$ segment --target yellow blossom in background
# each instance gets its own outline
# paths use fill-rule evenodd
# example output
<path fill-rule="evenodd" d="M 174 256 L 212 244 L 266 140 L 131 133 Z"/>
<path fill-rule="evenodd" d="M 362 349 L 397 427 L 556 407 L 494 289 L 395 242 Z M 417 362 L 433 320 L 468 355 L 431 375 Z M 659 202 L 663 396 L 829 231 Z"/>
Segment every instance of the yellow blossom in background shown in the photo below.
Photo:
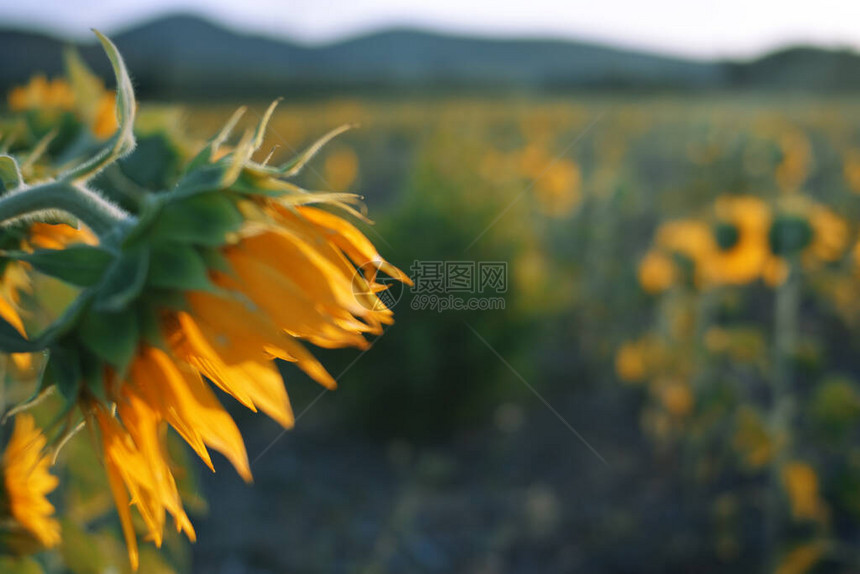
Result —
<path fill-rule="evenodd" d="M 58 78 L 51 80 L 40 74 L 33 77 L 28 84 L 12 88 L 8 96 L 8 104 L 11 111 L 39 110 L 48 112 L 57 111 L 72 111 L 75 101 L 74 94 L 70 86 L 64 79 Z"/>
<path fill-rule="evenodd" d="M 825 520 L 827 511 L 819 494 L 819 483 L 817 473 L 809 464 L 798 461 L 793 461 L 786 464 L 781 471 L 782 481 L 789 499 L 792 516 L 797 520 Z"/>
<path fill-rule="evenodd" d="M 714 209 L 716 217 L 715 228 L 717 248 L 703 261 L 702 272 L 706 284 L 729 284 L 736 285 L 750 283 L 760 277 L 768 255 L 768 233 L 770 222 L 770 211 L 764 201 L 751 196 L 722 196 L 715 201 Z"/>
<path fill-rule="evenodd" d="M 651 250 L 647 253 L 640 263 L 638 269 L 638 279 L 640 284 L 644 290 L 650 293 L 659 293 L 664 291 L 673 285 L 677 279 L 677 269 L 674 262 L 670 256 L 658 251 Z"/>
<path fill-rule="evenodd" d="M 805 574 L 813 569 L 823 556 L 826 550 L 826 543 L 818 541 L 801 545 L 793 549 L 784 556 L 775 570 L 775 574 Z"/>
<path fill-rule="evenodd" d="M 829 208 L 800 195 L 793 195 L 779 202 L 770 235 L 771 253 L 765 265 L 763 276 L 768 285 L 775 286 L 782 284 L 789 275 L 789 266 L 786 256 L 790 254 L 799 254 L 801 264 L 806 271 L 813 271 L 828 263 L 833 263 L 841 259 L 848 247 L 850 231 L 847 221 Z"/>
<path fill-rule="evenodd" d="M 107 139 L 117 130 L 118 124 L 116 114 L 115 94 L 111 92 L 105 92 L 104 96 L 98 100 L 98 105 L 90 121 L 90 125 L 94 135 L 100 139 Z"/>
<path fill-rule="evenodd" d="M 10 110 L 18 112 L 27 111 L 36 111 L 50 114 L 60 112 L 77 112 L 98 139 L 106 139 L 112 135 L 118 127 L 116 112 L 115 93 L 104 88 L 103 82 L 86 71 L 89 76 L 82 80 L 90 84 L 86 93 L 88 97 L 83 99 L 76 97 L 76 90 L 79 78 L 72 74 L 72 84 L 61 78 L 48 81 L 43 75 L 34 76 L 27 85 L 13 88 L 8 95 L 8 102 Z"/>
<path fill-rule="evenodd" d="M 531 142 L 524 147 L 518 154 L 517 161 L 521 175 L 525 178 L 534 180 L 541 176 L 542 172 L 551 164 L 553 159 L 548 152 L 545 146 L 541 143 L 535 142 Z"/>
<path fill-rule="evenodd" d="M 790 192 L 797 191 L 807 179 L 812 168 L 813 158 L 811 145 L 805 134 L 800 129 L 790 128 L 783 132 L 779 139 L 780 148 L 783 154 L 783 159 L 776 169 L 775 178 L 782 191 Z"/>
<path fill-rule="evenodd" d="M 616 352 L 615 361 L 615 367 L 616 373 L 621 380 L 627 382 L 642 382 L 647 376 L 648 372 L 645 354 L 646 350 L 641 342 L 636 341 L 624 343 Z"/>
<path fill-rule="evenodd" d="M 824 262 L 835 262 L 845 253 L 849 240 L 849 228 L 846 220 L 838 215 L 830 209 L 818 204 L 811 206 L 809 214 L 813 235 L 809 250 L 811 257 Z"/>
<path fill-rule="evenodd" d="M 660 225 L 656 234 L 655 245 L 669 252 L 680 254 L 695 262 L 701 261 L 712 253 L 715 247 L 712 231 L 706 222 L 692 219 L 684 219 L 666 222 Z"/>
<path fill-rule="evenodd" d="M 657 385 L 659 398 L 662 405 L 670 414 L 676 417 L 684 417 L 688 415 L 692 412 L 694 405 L 694 398 L 689 384 L 683 381 L 671 379 L 667 381 L 658 381 Z"/>
<path fill-rule="evenodd" d="M 46 439 L 35 425 L 33 418 L 27 414 L 19 414 L 15 419 L 14 429 L 3 454 L 1 474 L 3 483 L 2 495 L 0 499 L 0 513 L 3 517 L 0 527 L 0 545 L 18 554 L 28 554 L 40 549 L 56 546 L 60 541 L 60 525 L 53 516 L 54 508 L 46 496 L 58 486 L 58 479 L 49 473 L 50 459 L 45 453 Z"/>
<path fill-rule="evenodd" d="M 566 159 L 559 159 L 545 168 L 534 182 L 534 190 L 539 210 L 547 215 L 555 217 L 563 217 L 568 215 L 577 208 L 582 199 L 582 192 L 581 188 L 582 180 L 579 166 L 573 161 Z"/>
<path fill-rule="evenodd" d="M 736 428 L 732 443 L 735 449 L 739 454 L 746 466 L 752 469 L 758 469 L 769 463 L 774 454 L 775 445 L 760 415 L 753 408 L 744 406 L 737 412 Z"/>
<path fill-rule="evenodd" d="M 850 190 L 856 193 L 860 193 L 860 149 L 852 148 L 845 152 L 843 164 L 843 176 Z"/>

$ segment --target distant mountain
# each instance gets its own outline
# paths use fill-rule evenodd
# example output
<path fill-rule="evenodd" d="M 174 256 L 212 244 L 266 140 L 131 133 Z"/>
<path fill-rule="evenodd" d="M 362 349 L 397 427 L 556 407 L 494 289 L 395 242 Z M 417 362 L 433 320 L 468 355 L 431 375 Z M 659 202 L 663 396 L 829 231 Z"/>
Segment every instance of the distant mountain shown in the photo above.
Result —
<path fill-rule="evenodd" d="M 550 91 L 583 89 L 694 90 L 739 88 L 831 91 L 860 89 L 860 55 L 804 47 L 773 54 L 751 62 L 700 62 L 587 43 L 536 39 L 508 40 L 454 36 L 414 30 L 391 30 L 319 47 L 307 47 L 285 41 L 237 33 L 195 16 L 179 15 L 157 20 L 111 35 L 126 59 L 141 96 L 154 98 L 235 97 L 305 94 L 309 92 L 410 91 L 421 93 L 455 90 L 518 91 Z M 26 80 L 35 69 L 54 75 L 62 70 L 62 40 L 34 32 L 0 30 L 0 53 L 6 55 L 0 63 L 0 90 Z M 102 74 L 109 74 L 108 65 L 93 43 L 81 47 L 85 58 Z"/>

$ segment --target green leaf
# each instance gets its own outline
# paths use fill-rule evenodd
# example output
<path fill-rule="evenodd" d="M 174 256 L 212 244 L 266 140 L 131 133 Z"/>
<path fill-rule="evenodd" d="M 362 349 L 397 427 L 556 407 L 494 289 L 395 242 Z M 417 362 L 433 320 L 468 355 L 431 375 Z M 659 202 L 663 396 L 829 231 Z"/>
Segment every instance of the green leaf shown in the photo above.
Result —
<path fill-rule="evenodd" d="M 97 398 L 107 405 L 110 401 L 107 396 L 105 385 L 105 362 L 99 357 L 95 355 L 87 353 L 83 353 L 80 357 L 81 362 L 82 380 L 83 385 Z M 120 377 L 124 377 L 127 364 L 117 372 Z"/>
<path fill-rule="evenodd" d="M 78 396 L 82 377 L 80 361 L 76 350 L 72 350 L 58 345 L 50 348 L 50 355 L 46 367 L 45 376 L 56 385 L 59 392 L 68 402 L 74 402 Z"/>
<path fill-rule="evenodd" d="M 162 349 L 166 349 L 166 343 L 162 331 L 162 326 L 158 315 L 159 307 L 151 303 L 149 298 L 137 306 L 139 330 L 141 340 L 145 341 L 148 345 Z"/>
<path fill-rule="evenodd" d="M 119 164 L 121 170 L 124 175 L 138 185 L 146 189 L 157 190 L 166 190 L 172 182 L 181 159 L 179 150 L 166 134 L 160 133 L 138 137 L 137 146 L 134 153 L 121 160 Z"/>
<path fill-rule="evenodd" d="M 12 353 L 29 352 L 33 351 L 33 343 L 21 335 L 16 328 L 11 325 L 7 320 L 0 315 L 0 351 L 7 353 Z"/>
<path fill-rule="evenodd" d="M 23 185 L 23 179 L 18 165 L 16 161 L 13 157 L 6 155 L 0 155 L 0 192 L 6 192 L 17 188 Z"/>
<path fill-rule="evenodd" d="M 90 311 L 82 319 L 78 330 L 82 342 L 85 346 L 99 357 L 114 367 L 123 374 L 138 348 L 139 331 L 135 308 L 113 312 Z"/>
<path fill-rule="evenodd" d="M 243 217 L 232 201 L 220 193 L 208 193 L 166 204 L 152 226 L 151 233 L 154 240 L 186 242 L 215 247 L 225 244 L 226 235 L 239 229 L 243 222 Z"/>
<path fill-rule="evenodd" d="M 96 295 L 95 308 L 101 311 L 118 311 L 124 308 L 139 295 L 145 284 L 150 262 L 150 251 L 144 247 L 126 253 L 115 261 L 107 271 Z"/>
<path fill-rule="evenodd" d="M 43 273 L 77 286 L 87 287 L 93 285 L 99 281 L 115 258 L 115 255 L 100 247 L 85 245 L 73 245 L 66 248 L 57 250 L 50 249 L 38 250 L 29 253 L 17 251 L 13 252 L 6 252 L 8 257 L 30 263 L 34 268 Z"/>
<path fill-rule="evenodd" d="M 126 151 L 130 151 L 134 146 L 134 137 L 133 133 L 134 117 L 136 105 L 135 96 L 131 80 L 124 62 L 116 46 L 106 37 L 98 31 L 94 31 L 102 45 L 112 65 L 116 80 L 116 101 L 119 130 L 119 138 L 121 145 L 128 147 Z"/>
<path fill-rule="evenodd" d="M 149 283 L 152 287 L 172 289 L 188 290 L 206 290 L 210 288 L 211 284 L 208 277 L 208 269 L 203 259 L 194 247 L 186 244 L 169 243 L 153 246 Z"/>

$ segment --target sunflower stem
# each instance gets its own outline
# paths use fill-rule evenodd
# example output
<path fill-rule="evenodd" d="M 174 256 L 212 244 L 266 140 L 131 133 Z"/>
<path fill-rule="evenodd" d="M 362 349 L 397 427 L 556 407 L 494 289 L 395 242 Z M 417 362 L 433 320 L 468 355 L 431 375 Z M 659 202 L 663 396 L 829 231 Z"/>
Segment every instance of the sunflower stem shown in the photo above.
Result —
<path fill-rule="evenodd" d="M 84 223 L 98 236 L 102 237 L 116 228 L 117 224 L 134 218 L 130 214 L 106 200 L 96 193 L 82 186 L 66 182 L 52 182 L 16 191 L 0 197 L 0 225 L 12 221 L 47 211 L 59 211 L 67 213 Z"/>
<path fill-rule="evenodd" d="M 797 343 L 801 290 L 800 271 L 796 261 L 791 260 L 789 274 L 784 283 L 777 288 L 775 296 L 774 341 L 774 367 L 770 408 L 770 431 L 773 448 L 769 471 L 769 480 L 765 513 L 765 528 L 768 571 L 776 571 L 779 563 L 785 514 L 782 503 L 782 470 L 789 457 L 791 445 L 791 424 L 794 408 L 793 388 L 794 384 L 793 359 Z"/>

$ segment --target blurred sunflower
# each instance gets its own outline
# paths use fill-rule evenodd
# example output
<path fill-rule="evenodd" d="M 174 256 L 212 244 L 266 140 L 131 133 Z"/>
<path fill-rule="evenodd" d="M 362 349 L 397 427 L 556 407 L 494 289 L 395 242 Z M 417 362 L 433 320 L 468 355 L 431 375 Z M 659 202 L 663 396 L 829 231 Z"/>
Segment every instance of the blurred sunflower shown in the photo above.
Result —
<path fill-rule="evenodd" d="M 49 118 L 65 113 L 72 113 L 87 126 L 96 138 L 103 140 L 111 136 L 118 128 L 116 113 L 116 93 L 106 89 L 103 81 L 89 70 L 75 51 L 67 51 L 66 56 L 66 67 L 68 79 L 60 78 L 49 80 L 44 75 L 36 75 L 25 85 L 12 88 L 8 95 L 8 103 L 10 111 L 43 114 Z"/>
<path fill-rule="evenodd" d="M 651 249 L 644 257 L 641 261 L 638 268 L 638 279 L 640 284 L 645 291 L 651 293 L 660 293 L 668 289 L 676 282 L 678 273 L 675 263 L 670 255 L 657 250 Z"/>
<path fill-rule="evenodd" d="M 26 85 L 13 87 L 8 95 L 8 105 L 10 110 L 14 112 L 32 110 L 39 110 L 44 112 L 71 111 L 74 106 L 75 98 L 71 87 L 64 79 L 60 78 L 49 80 L 43 75 L 39 74 L 31 78 Z"/>
<path fill-rule="evenodd" d="M 771 212 L 762 200 L 749 196 L 722 196 L 714 203 L 714 216 L 712 220 L 690 218 L 666 222 L 659 227 L 655 236 L 654 247 L 645 257 L 639 267 L 639 281 L 645 290 L 651 292 L 661 292 L 685 276 L 683 264 L 691 266 L 687 274 L 697 287 L 747 284 L 760 278 L 768 258 L 768 231 Z"/>
<path fill-rule="evenodd" d="M 60 541 L 60 525 L 52 516 L 55 508 L 45 497 L 57 487 L 58 479 L 49 473 L 50 460 L 45 454 L 46 439 L 38 429 L 30 415 L 21 414 L 16 416 L 14 429 L 3 454 L 0 470 L 2 477 L 2 492 L 0 496 L 0 547 L 17 555 L 32 553 L 40 549 L 56 546 Z"/>
<path fill-rule="evenodd" d="M 789 272 L 789 261 L 793 258 L 798 258 L 801 265 L 808 270 L 815 270 L 826 264 L 835 262 L 841 259 L 848 247 L 850 231 L 846 221 L 829 208 L 803 196 L 793 195 L 778 203 L 774 220 L 769 232 L 770 255 L 765 275 L 766 281 L 772 285 L 778 285 L 784 282 Z"/>
<path fill-rule="evenodd" d="M 714 205 L 715 221 L 713 225 L 713 235 L 716 247 L 703 259 L 701 271 L 704 281 L 708 284 L 721 284 L 738 285 L 750 283 L 760 278 L 768 255 L 768 231 L 771 219 L 770 211 L 766 203 L 760 199 L 750 196 L 726 196 L 717 199 Z"/>
<path fill-rule="evenodd" d="M 860 149 L 856 148 L 851 148 L 846 151 L 844 155 L 843 170 L 843 176 L 850 190 L 855 193 L 860 193 Z"/>

